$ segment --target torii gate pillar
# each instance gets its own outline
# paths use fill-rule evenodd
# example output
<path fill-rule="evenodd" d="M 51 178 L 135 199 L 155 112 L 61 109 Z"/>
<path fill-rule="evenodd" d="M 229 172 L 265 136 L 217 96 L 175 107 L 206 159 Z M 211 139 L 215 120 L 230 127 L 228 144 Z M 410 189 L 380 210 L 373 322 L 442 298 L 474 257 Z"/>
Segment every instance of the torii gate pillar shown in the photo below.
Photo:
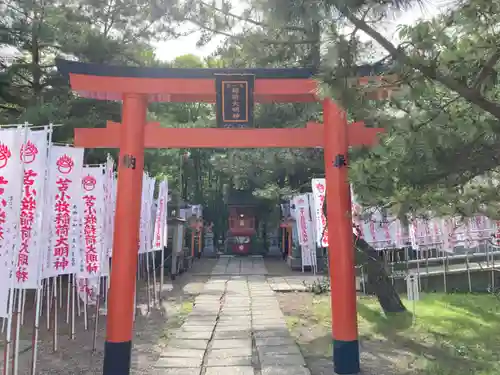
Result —
<path fill-rule="evenodd" d="M 328 233 L 328 252 L 331 293 L 332 330 L 334 371 L 338 374 L 358 374 L 360 370 L 360 365 L 357 320 L 355 270 L 355 258 L 353 246 L 350 187 L 348 180 L 348 151 L 349 143 L 346 113 L 340 109 L 329 99 L 325 99 L 323 103 L 324 131 L 324 152 Z"/>
<path fill-rule="evenodd" d="M 134 199 L 142 190 L 142 186 L 144 163 L 144 138 L 146 122 L 147 98 L 140 94 L 125 94 L 123 98 L 122 117 L 118 171 L 117 199 L 116 203 L 115 226 L 113 237 L 113 251 L 110 289 L 108 307 L 107 332 L 104 357 L 103 374 L 110 375 L 129 374 L 131 358 L 135 290 L 139 236 L 141 199 Z"/>

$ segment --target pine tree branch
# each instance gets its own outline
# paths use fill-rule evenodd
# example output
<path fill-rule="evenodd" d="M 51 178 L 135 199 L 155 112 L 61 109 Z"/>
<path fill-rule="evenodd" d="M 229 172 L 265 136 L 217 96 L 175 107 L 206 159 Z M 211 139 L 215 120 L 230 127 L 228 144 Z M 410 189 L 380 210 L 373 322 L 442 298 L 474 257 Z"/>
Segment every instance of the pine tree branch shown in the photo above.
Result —
<path fill-rule="evenodd" d="M 220 30 L 215 29 L 205 25 L 198 21 L 193 18 L 189 18 L 184 20 L 192 23 L 196 26 L 204 30 L 215 34 L 219 34 L 231 39 L 241 41 L 248 41 L 248 36 L 242 35 L 236 35 Z M 299 40 L 293 41 L 265 39 L 261 39 L 256 42 L 263 44 L 269 44 L 274 45 L 279 44 L 286 45 L 286 44 L 290 45 L 309 44 L 318 43 L 318 40 L 310 39 L 312 40 Z"/>
<path fill-rule="evenodd" d="M 494 52 L 486 62 L 483 66 L 476 79 L 474 83 L 473 82 L 473 87 L 477 89 L 488 77 L 493 70 L 495 65 L 500 59 L 500 48 L 498 47 L 497 47 Z"/>
<path fill-rule="evenodd" d="M 240 21 L 247 22 L 256 26 L 269 29 L 273 28 L 272 26 L 263 22 L 260 22 L 250 18 L 237 15 L 233 13 L 222 10 L 224 9 L 219 8 L 200 0 L 200 4 L 208 8 L 210 8 L 225 15 L 233 18 Z M 279 28 L 283 30 L 294 31 L 299 31 L 307 34 L 307 29 L 303 27 L 290 25 L 279 25 Z"/>
<path fill-rule="evenodd" d="M 371 27 L 363 20 L 358 18 L 346 7 L 338 7 L 339 12 L 345 16 L 353 25 L 364 32 L 389 52 L 392 57 L 396 60 L 419 71 L 427 77 L 442 84 L 451 90 L 456 92 L 471 103 L 476 105 L 485 111 L 489 113 L 500 120 L 500 105 L 489 100 L 484 97 L 479 90 L 464 85 L 450 76 L 443 74 L 437 69 L 412 60 L 402 49 L 395 46 L 390 41 L 377 31 Z"/>

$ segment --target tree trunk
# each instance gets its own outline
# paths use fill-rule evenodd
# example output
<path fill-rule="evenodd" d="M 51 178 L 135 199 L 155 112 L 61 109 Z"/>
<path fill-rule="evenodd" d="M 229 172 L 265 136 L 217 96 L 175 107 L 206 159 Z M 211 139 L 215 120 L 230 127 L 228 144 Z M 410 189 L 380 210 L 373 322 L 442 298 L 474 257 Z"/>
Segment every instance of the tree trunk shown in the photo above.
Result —
<path fill-rule="evenodd" d="M 376 295 L 385 314 L 392 313 L 399 313 L 407 311 L 392 283 L 388 275 L 383 263 L 379 257 L 379 253 L 363 239 L 359 237 L 353 232 L 354 251 L 356 252 L 357 263 L 361 263 L 365 268 L 368 279 L 368 284 Z M 322 209 L 326 219 L 328 220 L 327 211 L 326 196 Z"/>
<path fill-rule="evenodd" d="M 357 254 L 360 258 L 361 262 L 365 268 L 368 280 L 368 284 L 376 295 L 382 308 L 385 313 L 394 313 L 405 312 L 406 310 L 386 271 L 383 262 L 380 260 L 378 252 L 365 241 L 353 234 L 355 247 Z"/>

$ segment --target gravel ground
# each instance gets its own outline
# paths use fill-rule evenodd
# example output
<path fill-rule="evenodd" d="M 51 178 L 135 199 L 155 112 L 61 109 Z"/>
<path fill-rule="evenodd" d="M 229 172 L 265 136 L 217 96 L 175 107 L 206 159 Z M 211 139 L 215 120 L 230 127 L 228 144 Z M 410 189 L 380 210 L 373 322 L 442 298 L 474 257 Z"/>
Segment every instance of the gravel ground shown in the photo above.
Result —
<path fill-rule="evenodd" d="M 137 302 L 138 306 L 133 343 L 132 374 L 137 375 L 151 374 L 153 366 L 156 362 L 165 343 L 168 331 L 181 325 L 184 317 L 190 310 L 194 298 L 202 289 L 214 264 L 214 260 L 206 259 L 201 262 L 195 263 L 191 271 L 180 276 L 173 282 L 166 278 L 173 289 L 163 293 L 164 299 L 161 306 L 151 307 L 148 313 L 147 284 L 141 281 L 138 285 Z M 95 307 L 88 307 L 88 330 L 85 332 L 83 314 L 75 319 L 76 335 L 75 341 L 69 338 L 70 328 L 66 321 L 66 303 L 64 299 L 62 308 L 58 312 L 58 351 L 53 351 L 54 338 L 53 329 L 48 332 L 45 313 L 40 322 L 40 333 L 37 366 L 37 374 L 44 375 L 96 375 L 102 373 L 103 350 L 105 337 L 106 316 L 100 314 L 97 330 L 97 337 L 96 350 L 92 353 L 93 334 L 95 323 Z M 21 332 L 19 367 L 17 375 L 27 375 L 31 373 L 32 353 L 31 344 L 33 329 L 34 314 L 33 303 L 33 294 L 27 294 L 24 322 Z M 4 362 L 2 354 L 0 362 L 3 369 Z M 5 348 L 2 342 L 1 349 Z"/>

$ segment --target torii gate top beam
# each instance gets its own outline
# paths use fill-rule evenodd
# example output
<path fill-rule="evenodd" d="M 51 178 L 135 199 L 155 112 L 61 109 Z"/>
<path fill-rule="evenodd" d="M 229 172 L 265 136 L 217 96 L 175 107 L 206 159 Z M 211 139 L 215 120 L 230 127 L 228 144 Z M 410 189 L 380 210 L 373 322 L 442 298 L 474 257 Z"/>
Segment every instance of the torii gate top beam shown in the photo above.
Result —
<path fill-rule="evenodd" d="M 314 102 L 319 100 L 316 95 L 317 89 L 317 84 L 313 77 L 314 71 L 310 69 L 297 68 L 271 69 L 260 68 L 256 69 L 188 69 L 112 66 L 88 63 L 84 63 L 58 59 L 56 63 L 58 71 L 69 78 L 72 89 L 84 97 L 103 100 L 122 100 L 124 95 L 128 93 L 141 94 L 147 96 L 149 102 L 198 102 L 215 103 L 216 93 L 214 78 L 216 74 L 254 74 L 256 78 L 254 96 L 256 102 L 265 103 L 279 102 L 283 103 L 298 102 Z"/>

